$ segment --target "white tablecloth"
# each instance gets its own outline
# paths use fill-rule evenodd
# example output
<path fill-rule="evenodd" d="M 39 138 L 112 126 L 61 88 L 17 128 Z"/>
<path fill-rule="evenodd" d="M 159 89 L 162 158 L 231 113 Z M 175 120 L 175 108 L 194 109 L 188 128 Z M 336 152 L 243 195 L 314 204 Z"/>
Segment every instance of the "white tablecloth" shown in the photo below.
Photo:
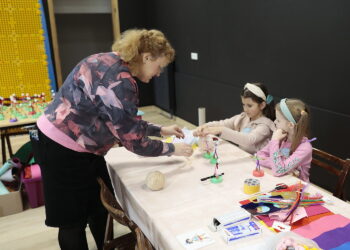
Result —
<path fill-rule="evenodd" d="M 213 184 L 208 181 L 201 183 L 200 178 L 212 175 L 215 167 L 207 159 L 203 158 L 202 153 L 197 149 L 192 157 L 188 158 L 182 157 L 169 157 L 165 156 L 148 158 L 136 155 L 123 148 L 112 148 L 105 157 L 116 194 L 117 199 L 127 214 L 141 229 L 156 249 L 183 249 L 175 237 L 180 234 L 203 228 L 208 229 L 209 235 L 214 239 L 215 243 L 201 249 L 237 249 L 250 248 L 253 244 L 257 245 L 274 233 L 263 227 L 263 232 L 259 237 L 244 239 L 230 246 L 225 243 L 218 232 L 210 232 L 207 226 L 213 218 L 231 211 L 240 206 L 238 202 L 248 197 L 243 191 L 243 181 L 248 178 L 253 178 L 252 173 L 255 167 L 255 162 L 248 153 L 229 143 L 223 142 L 218 146 L 219 163 L 220 161 L 219 172 L 224 172 L 223 183 Z M 277 183 L 295 184 L 299 179 L 291 176 L 275 177 L 265 172 L 265 176 L 260 179 L 262 191 L 272 190 Z M 148 173 L 156 170 L 160 171 L 166 176 L 166 183 L 164 189 L 159 191 L 150 191 L 145 184 L 145 180 Z M 334 205 L 326 205 L 332 212 L 341 214 L 350 218 L 350 205 L 319 190 L 323 194 L 334 202 Z M 312 186 L 307 191 L 317 191 L 318 187 Z"/>

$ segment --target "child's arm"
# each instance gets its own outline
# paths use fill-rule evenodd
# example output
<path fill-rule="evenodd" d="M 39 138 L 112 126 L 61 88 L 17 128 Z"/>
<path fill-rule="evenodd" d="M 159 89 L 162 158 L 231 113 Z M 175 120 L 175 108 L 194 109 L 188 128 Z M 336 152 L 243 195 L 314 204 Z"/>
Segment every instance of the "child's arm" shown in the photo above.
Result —
<path fill-rule="evenodd" d="M 270 143 L 267 144 L 267 145 L 257 152 L 256 157 L 257 155 L 260 165 L 267 168 L 271 168 L 270 151 Z"/>
<path fill-rule="evenodd" d="M 287 158 L 282 155 L 280 151 L 279 141 L 274 139 L 270 141 L 270 159 L 272 164 L 271 168 L 274 176 L 281 176 L 289 173 L 293 171 L 297 167 L 308 161 L 310 162 L 312 158 L 312 145 L 308 142 L 302 142 L 292 154 Z"/>
<path fill-rule="evenodd" d="M 236 115 L 230 118 L 218 121 L 214 121 L 204 124 L 205 126 L 214 127 L 225 127 L 229 128 L 234 129 L 234 124 L 236 120 L 236 119 L 240 118 L 241 114 L 237 115 Z"/>
<path fill-rule="evenodd" d="M 194 136 L 205 136 L 205 134 L 203 132 L 205 128 L 210 127 L 227 127 L 233 129 L 234 129 L 234 125 L 236 120 L 240 118 L 241 114 L 240 115 L 236 115 L 230 118 L 224 120 L 216 121 L 209 122 L 202 125 L 197 128 L 193 133 Z M 208 133 L 211 134 L 213 133 Z"/>
<path fill-rule="evenodd" d="M 226 140 L 230 141 L 246 148 L 255 148 L 255 145 L 269 137 L 271 133 L 270 129 L 267 125 L 263 124 L 259 124 L 258 126 L 248 133 L 245 133 L 237 131 L 227 128 L 222 128 L 221 136 L 220 137 Z"/>

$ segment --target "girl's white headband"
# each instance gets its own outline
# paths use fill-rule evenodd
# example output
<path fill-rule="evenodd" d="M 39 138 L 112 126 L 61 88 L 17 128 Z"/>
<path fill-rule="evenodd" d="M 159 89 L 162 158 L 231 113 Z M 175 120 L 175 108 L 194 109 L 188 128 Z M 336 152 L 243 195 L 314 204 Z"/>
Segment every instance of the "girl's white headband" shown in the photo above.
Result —
<path fill-rule="evenodd" d="M 255 95 L 261 98 L 266 102 L 267 99 L 265 94 L 260 87 L 259 87 L 255 85 L 250 83 L 246 83 L 244 87 L 244 89 L 247 89 Z"/>

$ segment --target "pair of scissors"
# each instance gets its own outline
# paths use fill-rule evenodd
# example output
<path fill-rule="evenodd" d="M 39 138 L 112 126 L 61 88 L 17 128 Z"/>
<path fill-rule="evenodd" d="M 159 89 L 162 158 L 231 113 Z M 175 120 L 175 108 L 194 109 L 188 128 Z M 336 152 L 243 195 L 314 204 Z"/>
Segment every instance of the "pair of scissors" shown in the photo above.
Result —
<path fill-rule="evenodd" d="M 276 185 L 275 190 L 281 190 L 289 188 L 287 187 L 289 186 L 283 183 L 279 183 L 277 184 Z"/>

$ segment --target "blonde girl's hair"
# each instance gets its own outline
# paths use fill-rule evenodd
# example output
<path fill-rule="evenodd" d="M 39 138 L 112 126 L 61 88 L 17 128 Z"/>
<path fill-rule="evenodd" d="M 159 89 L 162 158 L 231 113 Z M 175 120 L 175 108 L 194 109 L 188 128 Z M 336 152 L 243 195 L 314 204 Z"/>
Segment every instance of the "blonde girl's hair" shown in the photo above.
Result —
<path fill-rule="evenodd" d="M 150 53 L 153 58 L 157 58 L 163 56 L 165 56 L 169 63 L 173 61 L 175 56 L 175 52 L 170 43 L 161 31 L 153 29 L 152 30 L 140 29 L 131 29 L 123 32 L 120 39 L 114 42 L 112 46 L 112 51 L 117 52 L 120 56 L 122 60 L 128 63 L 130 68 L 136 71 L 138 66 L 141 62 L 142 57 L 142 53 Z"/>
<path fill-rule="evenodd" d="M 309 133 L 310 114 L 308 106 L 302 101 L 298 99 L 286 99 L 286 104 L 294 119 L 296 121 L 295 128 L 294 138 L 293 138 L 290 152 L 293 153 L 295 150 L 300 144 L 304 136 L 307 137 Z M 280 107 L 280 103 L 276 104 L 276 108 L 283 116 L 283 112 L 282 112 Z M 288 120 L 286 117 L 285 118 Z"/>

